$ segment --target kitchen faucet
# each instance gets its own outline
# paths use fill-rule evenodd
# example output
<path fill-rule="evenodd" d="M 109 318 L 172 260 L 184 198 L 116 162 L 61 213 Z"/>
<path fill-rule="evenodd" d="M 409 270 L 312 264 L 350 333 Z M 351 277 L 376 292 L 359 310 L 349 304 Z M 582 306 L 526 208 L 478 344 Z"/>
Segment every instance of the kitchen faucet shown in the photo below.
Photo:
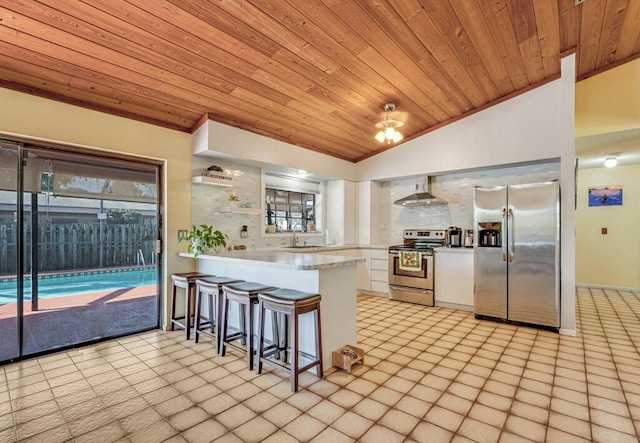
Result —
<path fill-rule="evenodd" d="M 300 228 L 300 232 L 302 232 L 302 226 L 299 224 L 296 224 L 292 225 L 292 230 L 293 234 L 292 241 L 292 246 L 295 247 L 297 246 L 298 238 L 296 235 L 296 226 Z"/>

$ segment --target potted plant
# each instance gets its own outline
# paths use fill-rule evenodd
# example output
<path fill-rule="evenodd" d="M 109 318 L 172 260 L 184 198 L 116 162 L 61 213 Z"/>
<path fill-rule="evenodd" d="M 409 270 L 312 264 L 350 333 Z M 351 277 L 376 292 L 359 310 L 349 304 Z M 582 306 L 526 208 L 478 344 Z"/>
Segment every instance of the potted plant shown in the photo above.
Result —
<path fill-rule="evenodd" d="M 274 233 L 275 231 L 275 225 L 273 222 L 273 218 L 272 218 L 274 214 L 272 210 L 271 209 L 271 200 L 270 196 L 266 196 L 266 205 L 267 223 L 267 227 L 266 232 L 269 233 Z"/>
<path fill-rule="evenodd" d="M 238 207 L 239 198 L 235 190 L 233 190 L 228 196 L 228 200 L 230 208 L 234 208 Z"/>
<path fill-rule="evenodd" d="M 211 225 L 202 224 L 198 226 L 194 224 L 186 237 L 182 237 L 179 241 L 189 241 L 188 252 L 193 254 L 194 258 L 212 248 L 218 254 L 226 245 L 229 236 L 218 230 L 214 231 Z"/>
<path fill-rule="evenodd" d="M 316 230 L 315 222 L 315 218 L 313 214 L 309 213 L 307 216 L 306 220 L 307 222 L 307 232 L 315 232 Z"/>

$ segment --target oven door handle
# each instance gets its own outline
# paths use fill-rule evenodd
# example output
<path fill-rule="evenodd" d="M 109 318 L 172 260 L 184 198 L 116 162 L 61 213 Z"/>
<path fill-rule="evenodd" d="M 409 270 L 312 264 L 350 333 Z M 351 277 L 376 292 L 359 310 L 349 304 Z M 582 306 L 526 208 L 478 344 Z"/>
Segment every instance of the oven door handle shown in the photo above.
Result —
<path fill-rule="evenodd" d="M 422 260 L 428 257 L 430 257 L 433 255 L 424 252 L 420 252 L 420 260 Z M 400 253 L 398 252 L 390 252 L 389 255 L 393 257 L 399 257 Z"/>

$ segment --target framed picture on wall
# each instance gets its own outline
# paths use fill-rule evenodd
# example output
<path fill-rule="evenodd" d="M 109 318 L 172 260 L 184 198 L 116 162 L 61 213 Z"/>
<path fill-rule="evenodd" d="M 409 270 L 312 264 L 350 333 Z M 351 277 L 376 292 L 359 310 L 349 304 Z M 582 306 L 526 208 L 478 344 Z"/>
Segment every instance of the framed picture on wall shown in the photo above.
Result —
<path fill-rule="evenodd" d="M 589 206 L 621 206 L 623 203 L 623 185 L 611 185 L 607 186 L 588 187 L 588 198 Z"/>

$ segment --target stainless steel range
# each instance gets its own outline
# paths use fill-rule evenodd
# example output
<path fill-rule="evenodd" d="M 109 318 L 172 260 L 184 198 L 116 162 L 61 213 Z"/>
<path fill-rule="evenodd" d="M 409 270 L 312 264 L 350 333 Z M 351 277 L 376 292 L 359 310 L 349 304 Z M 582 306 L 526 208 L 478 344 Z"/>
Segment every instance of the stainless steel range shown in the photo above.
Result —
<path fill-rule="evenodd" d="M 434 260 L 433 248 L 445 245 L 445 230 L 422 230 L 412 229 L 403 231 L 404 245 L 390 246 L 389 251 L 389 299 L 408 302 L 430 306 L 434 306 Z"/>

